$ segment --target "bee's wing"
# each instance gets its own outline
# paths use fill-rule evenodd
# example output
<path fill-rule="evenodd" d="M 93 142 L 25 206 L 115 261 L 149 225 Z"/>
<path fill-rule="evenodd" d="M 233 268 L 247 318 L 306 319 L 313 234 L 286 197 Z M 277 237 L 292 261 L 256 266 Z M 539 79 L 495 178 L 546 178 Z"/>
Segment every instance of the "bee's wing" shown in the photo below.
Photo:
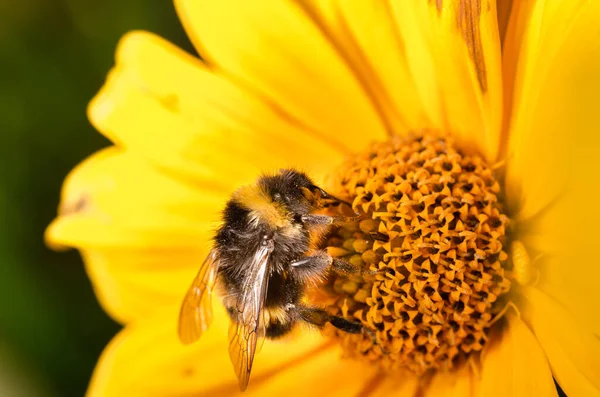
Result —
<path fill-rule="evenodd" d="M 263 309 L 267 293 L 268 279 L 268 271 L 267 266 L 270 255 L 273 249 L 273 241 L 269 242 L 258 249 L 251 262 L 245 265 L 249 271 L 249 275 L 245 281 L 240 294 L 237 299 L 237 304 L 232 315 L 233 320 L 229 330 L 229 337 L 230 341 L 229 350 L 230 357 L 239 382 L 240 390 L 244 391 L 248 384 L 254 356 L 259 342 L 264 338 L 266 327 L 263 315 Z"/>
<path fill-rule="evenodd" d="M 178 332 L 181 341 L 186 344 L 196 341 L 212 322 L 212 314 L 211 299 L 213 287 L 215 282 L 218 268 L 218 257 L 217 252 L 214 248 L 206 258 L 184 299 L 180 311 Z"/>

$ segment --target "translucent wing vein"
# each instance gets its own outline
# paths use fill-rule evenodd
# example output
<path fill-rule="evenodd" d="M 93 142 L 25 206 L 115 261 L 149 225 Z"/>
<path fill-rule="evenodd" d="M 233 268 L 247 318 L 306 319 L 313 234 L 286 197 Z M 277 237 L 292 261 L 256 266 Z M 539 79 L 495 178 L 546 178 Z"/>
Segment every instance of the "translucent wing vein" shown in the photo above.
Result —
<path fill-rule="evenodd" d="M 252 259 L 252 263 L 246 264 L 250 274 L 244 283 L 232 315 L 233 322 L 230 327 L 229 334 L 230 341 L 229 350 L 230 357 L 239 382 L 240 390 L 244 391 L 248 384 L 257 345 L 265 336 L 265 326 L 263 314 L 263 308 L 267 292 L 268 280 L 268 260 L 273 248 L 273 242 L 269 241 L 258 249 Z"/>
<path fill-rule="evenodd" d="M 212 306 L 211 304 L 212 292 L 216 278 L 218 267 L 218 253 L 214 248 L 206 258 L 191 286 L 186 294 L 181 307 L 179 321 L 179 336 L 181 341 L 186 344 L 191 343 L 199 339 L 203 332 L 207 330 L 212 321 Z"/>

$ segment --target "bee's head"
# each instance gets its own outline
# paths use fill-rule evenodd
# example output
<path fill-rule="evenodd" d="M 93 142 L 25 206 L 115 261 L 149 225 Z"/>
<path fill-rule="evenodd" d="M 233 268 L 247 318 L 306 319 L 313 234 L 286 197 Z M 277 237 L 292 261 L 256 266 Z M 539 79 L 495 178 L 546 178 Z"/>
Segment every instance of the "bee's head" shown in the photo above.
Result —
<path fill-rule="evenodd" d="M 314 205 L 304 191 L 314 185 L 308 176 L 302 172 L 291 169 L 282 169 L 278 174 L 262 177 L 259 183 L 262 189 L 267 193 L 274 203 L 280 204 L 286 210 L 294 214 L 304 215 L 310 213 Z"/>
<path fill-rule="evenodd" d="M 295 215 L 303 215 L 308 214 L 314 210 L 335 202 L 338 203 L 342 201 L 328 194 L 322 189 L 314 184 L 312 180 L 304 173 L 293 169 L 282 169 L 277 175 L 265 177 L 261 180 L 263 189 L 269 194 L 273 201 L 280 204 Z"/>

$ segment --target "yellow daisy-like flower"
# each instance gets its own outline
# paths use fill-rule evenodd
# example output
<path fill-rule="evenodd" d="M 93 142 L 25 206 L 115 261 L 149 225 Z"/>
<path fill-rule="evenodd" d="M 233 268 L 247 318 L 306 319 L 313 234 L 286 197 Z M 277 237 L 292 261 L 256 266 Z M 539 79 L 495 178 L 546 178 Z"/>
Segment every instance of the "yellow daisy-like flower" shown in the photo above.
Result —
<path fill-rule="evenodd" d="M 350 195 L 354 205 L 372 218 L 345 228 L 329 240 L 332 252 L 360 265 L 389 270 L 369 280 L 339 277 L 328 285 L 330 309 L 372 326 L 381 347 L 354 336 L 299 331 L 281 343 L 267 342 L 257 357 L 247 393 L 261 395 L 453 395 L 494 396 L 557 395 L 552 377 L 569 396 L 600 396 L 600 313 L 596 301 L 600 271 L 594 248 L 599 215 L 595 210 L 600 118 L 597 95 L 600 90 L 600 3 L 592 1 L 523 1 L 498 8 L 493 0 L 384 1 L 248 0 L 178 0 L 175 7 L 203 62 L 148 32 L 129 33 L 118 46 L 116 66 L 88 110 L 91 122 L 116 145 L 92 156 L 74 170 L 65 183 L 58 217 L 47 229 L 49 244 L 79 248 L 103 308 L 126 327 L 103 352 L 89 387 L 89 396 L 227 395 L 239 392 L 227 353 L 227 317 L 219 306 L 212 326 L 195 346 L 182 346 L 177 337 L 177 316 L 183 295 L 208 252 L 212 231 L 224 204 L 236 187 L 253 182 L 260 173 L 290 166 L 304 169 L 319 182 Z"/>

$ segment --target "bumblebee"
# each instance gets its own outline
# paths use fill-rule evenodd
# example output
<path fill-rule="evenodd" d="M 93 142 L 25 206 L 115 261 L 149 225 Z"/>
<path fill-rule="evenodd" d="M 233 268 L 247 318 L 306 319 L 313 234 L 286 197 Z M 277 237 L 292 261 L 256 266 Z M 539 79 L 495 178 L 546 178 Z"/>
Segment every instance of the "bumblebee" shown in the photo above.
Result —
<path fill-rule="evenodd" d="M 302 299 L 307 285 L 322 278 L 329 269 L 345 273 L 361 272 L 346 262 L 333 258 L 323 250 L 309 254 L 312 234 L 335 223 L 339 218 L 314 213 L 323 208 L 347 203 L 329 194 L 314 184 L 306 174 L 293 169 L 285 169 L 274 175 L 263 175 L 255 184 L 242 187 L 235 192 L 227 203 L 222 214 L 222 226 L 216 231 L 213 247 L 183 300 L 179 321 L 179 337 L 184 344 L 195 342 L 208 327 L 212 320 L 211 297 L 216 281 L 224 292 L 222 300 L 231 318 L 229 334 L 230 341 L 229 354 L 242 392 L 247 387 L 257 346 L 264 338 L 275 339 L 287 334 L 299 321 L 321 328 L 328 323 L 347 333 L 363 333 L 363 325 L 328 313 L 321 308 L 303 304 Z"/>

